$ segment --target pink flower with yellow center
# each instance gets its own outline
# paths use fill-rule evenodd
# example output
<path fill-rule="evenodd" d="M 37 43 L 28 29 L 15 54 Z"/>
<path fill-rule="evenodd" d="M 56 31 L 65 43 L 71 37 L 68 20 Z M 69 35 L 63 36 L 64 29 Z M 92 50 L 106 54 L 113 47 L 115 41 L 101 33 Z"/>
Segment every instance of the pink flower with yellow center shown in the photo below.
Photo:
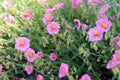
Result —
<path fill-rule="evenodd" d="M 77 29 L 78 31 L 80 28 L 81 24 L 79 19 L 74 19 L 74 22 Z"/>
<path fill-rule="evenodd" d="M 110 60 L 107 64 L 106 68 L 109 69 L 115 68 L 117 65 L 117 64 L 116 60 Z"/>
<path fill-rule="evenodd" d="M 41 58 L 43 57 L 43 55 L 42 51 L 39 51 L 37 54 L 38 57 Z"/>
<path fill-rule="evenodd" d="M 24 37 L 19 37 L 15 39 L 16 41 L 15 47 L 17 50 L 24 51 L 30 47 L 30 40 L 28 38 Z"/>
<path fill-rule="evenodd" d="M 82 2 L 82 0 L 72 0 L 72 5 L 70 6 L 74 9 L 78 7 Z"/>
<path fill-rule="evenodd" d="M 100 10 L 102 13 L 106 13 L 110 7 L 109 4 L 107 4 L 103 5 L 100 9 Z"/>
<path fill-rule="evenodd" d="M 30 75 L 33 71 L 33 66 L 25 66 L 25 71 L 28 72 L 26 73 Z"/>
<path fill-rule="evenodd" d="M 120 63 L 120 50 L 116 50 L 115 53 L 114 55 L 113 53 L 113 60 L 115 60 L 119 65 Z"/>
<path fill-rule="evenodd" d="M 56 53 L 51 53 L 49 57 L 49 58 L 51 61 L 55 61 L 57 58 L 57 57 Z"/>
<path fill-rule="evenodd" d="M 36 55 L 34 50 L 30 48 L 26 50 L 25 55 L 24 55 L 27 60 L 27 61 L 32 62 L 36 60 Z"/>
<path fill-rule="evenodd" d="M 59 10 L 60 8 L 64 8 L 64 3 L 60 2 L 56 4 L 55 4 L 53 8 L 53 12 L 55 10 Z"/>
<path fill-rule="evenodd" d="M 97 41 L 102 40 L 103 36 L 103 32 L 101 28 L 97 27 L 93 27 L 95 28 L 91 28 L 88 32 L 89 37 L 89 41 Z"/>
<path fill-rule="evenodd" d="M 120 37 L 115 37 L 114 40 L 114 44 L 115 48 L 119 48 L 120 46 Z"/>
<path fill-rule="evenodd" d="M 79 80 L 91 80 L 91 78 L 88 74 L 84 74 Z"/>
<path fill-rule="evenodd" d="M 108 32 L 109 31 L 111 26 L 112 26 L 112 24 L 109 20 L 108 22 L 108 18 L 102 18 L 96 21 L 96 23 L 97 27 L 101 28 L 104 32 Z"/>
<path fill-rule="evenodd" d="M 45 14 L 43 18 L 43 22 L 45 25 L 51 23 L 53 19 L 53 16 L 50 14 Z"/>
<path fill-rule="evenodd" d="M 101 2 L 101 0 L 88 0 L 88 5 L 91 5 L 89 4 L 94 5 L 95 5 Z"/>
<path fill-rule="evenodd" d="M 60 25 L 56 22 L 51 22 L 51 23 L 47 25 L 47 30 L 49 34 L 53 35 L 54 34 L 58 34 L 59 32 Z"/>
<path fill-rule="evenodd" d="M 39 74 L 37 77 L 37 80 L 43 80 L 43 76 Z"/>
<path fill-rule="evenodd" d="M 0 65 L 0 74 L 2 71 L 3 67 L 4 66 Z"/>
<path fill-rule="evenodd" d="M 30 19 L 34 17 L 34 14 L 30 11 L 32 10 L 28 9 L 24 11 L 21 15 L 22 18 L 25 19 Z"/>
<path fill-rule="evenodd" d="M 12 6 L 12 2 L 13 1 L 9 0 L 8 1 L 3 3 L 2 6 L 6 9 L 7 9 Z"/>
<path fill-rule="evenodd" d="M 59 78 L 62 78 L 66 76 L 67 74 L 68 76 L 68 64 L 62 63 L 61 64 L 59 70 Z"/>

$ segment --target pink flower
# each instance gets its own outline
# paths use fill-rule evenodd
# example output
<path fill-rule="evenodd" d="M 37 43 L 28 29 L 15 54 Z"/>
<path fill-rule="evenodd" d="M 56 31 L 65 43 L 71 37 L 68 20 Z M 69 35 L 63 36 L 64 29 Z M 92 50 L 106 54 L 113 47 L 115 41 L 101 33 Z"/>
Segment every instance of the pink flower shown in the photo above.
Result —
<path fill-rule="evenodd" d="M 55 10 L 59 10 L 60 8 L 64 8 L 64 3 L 60 2 L 56 4 L 55 4 L 53 8 L 53 12 Z"/>
<path fill-rule="evenodd" d="M 47 25 L 47 30 L 49 34 L 53 35 L 54 34 L 58 34 L 59 32 L 60 25 L 56 22 L 51 22 L 51 23 Z"/>
<path fill-rule="evenodd" d="M 14 16 L 9 16 L 5 17 L 6 24 L 7 23 L 14 23 L 15 21 L 15 20 Z"/>
<path fill-rule="evenodd" d="M 79 80 L 91 80 L 91 78 L 88 74 L 84 74 Z"/>
<path fill-rule="evenodd" d="M 72 5 L 70 6 L 74 9 L 78 7 L 82 2 L 82 0 L 72 0 Z"/>
<path fill-rule="evenodd" d="M 2 6 L 6 9 L 7 9 L 12 6 L 12 1 L 10 0 L 6 1 L 8 2 L 4 2 Z"/>
<path fill-rule="evenodd" d="M 99 10 L 97 17 L 99 19 L 103 18 L 107 18 L 107 15 L 104 13 L 100 11 Z"/>
<path fill-rule="evenodd" d="M 45 14 L 43 18 L 43 22 L 45 25 L 51 23 L 53 19 L 53 16 L 50 14 Z"/>
<path fill-rule="evenodd" d="M 43 57 L 43 55 L 42 51 L 39 51 L 37 54 L 38 57 L 41 58 Z"/>
<path fill-rule="evenodd" d="M 24 11 L 21 15 L 22 18 L 25 19 L 30 19 L 34 17 L 34 14 L 30 11 L 32 10 L 28 9 Z"/>
<path fill-rule="evenodd" d="M 3 67 L 4 66 L 0 65 L 0 74 L 2 71 Z"/>
<path fill-rule="evenodd" d="M 88 0 L 88 5 L 91 5 L 89 4 L 94 5 L 95 5 L 101 2 L 101 0 Z"/>
<path fill-rule="evenodd" d="M 120 17 L 120 12 L 118 12 L 117 16 Z"/>
<path fill-rule="evenodd" d="M 56 53 L 51 53 L 49 57 L 49 58 L 51 61 L 55 61 L 57 58 L 57 57 Z"/>
<path fill-rule="evenodd" d="M 68 76 L 68 64 L 62 63 L 61 64 L 59 70 L 59 78 L 62 78 L 66 76 L 67 74 Z"/>
<path fill-rule="evenodd" d="M 120 63 L 120 50 L 116 50 L 115 53 L 114 55 L 113 53 L 113 60 L 115 60 L 119 65 Z"/>
<path fill-rule="evenodd" d="M 25 66 L 25 71 L 28 73 L 26 74 L 31 74 L 33 71 L 33 66 Z"/>
<path fill-rule="evenodd" d="M 104 32 L 108 32 L 109 31 L 111 26 L 112 26 L 112 24 L 109 20 L 108 22 L 108 18 L 102 18 L 96 21 L 97 28 L 98 27 L 100 27 Z"/>
<path fill-rule="evenodd" d="M 119 48 L 120 46 L 120 37 L 115 37 L 114 40 L 114 44 L 115 48 Z"/>
<path fill-rule="evenodd" d="M 28 48 L 30 47 L 30 40 L 28 38 L 24 37 L 19 37 L 15 39 L 16 41 L 15 48 L 18 50 L 24 51 Z"/>
<path fill-rule="evenodd" d="M 70 24 L 67 24 L 66 27 L 67 29 L 71 29 L 71 28 Z"/>
<path fill-rule="evenodd" d="M 52 15 L 53 10 L 51 9 L 47 9 L 45 14 L 49 14 Z"/>
<path fill-rule="evenodd" d="M 30 62 L 31 62 L 35 61 L 36 57 L 35 51 L 32 49 L 30 48 L 26 50 L 25 55 L 24 55 L 26 59 Z"/>
<path fill-rule="evenodd" d="M 106 68 L 108 69 L 115 68 L 117 65 L 116 60 L 110 60 L 107 64 Z"/>
<path fill-rule="evenodd" d="M 88 25 L 84 24 L 82 24 L 82 30 L 85 31 L 88 29 Z"/>
<path fill-rule="evenodd" d="M 102 40 L 103 36 L 103 32 L 101 28 L 97 27 L 93 27 L 95 28 L 91 28 L 88 32 L 89 37 L 89 41 L 97 41 Z"/>
<path fill-rule="evenodd" d="M 49 6 L 48 2 L 45 2 L 44 4 L 46 8 L 49 8 Z"/>
<path fill-rule="evenodd" d="M 43 76 L 42 75 L 38 75 L 37 78 L 37 80 L 43 80 Z"/>
<path fill-rule="evenodd" d="M 0 18 L 5 19 L 8 15 L 7 11 L 6 13 L 5 11 L 4 13 L 0 15 Z"/>
<path fill-rule="evenodd" d="M 106 13 L 110 7 L 109 4 L 107 4 L 103 5 L 100 9 L 100 10 L 102 13 Z"/>
<path fill-rule="evenodd" d="M 78 29 L 79 31 L 80 27 L 81 24 L 79 19 L 74 19 L 75 26 L 77 27 L 77 31 Z"/>

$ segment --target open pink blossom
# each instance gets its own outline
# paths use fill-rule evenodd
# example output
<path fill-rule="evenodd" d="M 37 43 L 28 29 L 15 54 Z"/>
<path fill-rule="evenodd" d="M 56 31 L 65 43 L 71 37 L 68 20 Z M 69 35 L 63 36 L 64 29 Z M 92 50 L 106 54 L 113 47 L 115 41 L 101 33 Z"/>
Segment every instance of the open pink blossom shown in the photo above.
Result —
<path fill-rule="evenodd" d="M 32 62 L 36 60 L 36 55 L 34 50 L 30 48 L 26 50 L 25 55 L 24 55 L 26 59 L 30 62 Z"/>
<path fill-rule="evenodd" d="M 2 71 L 3 67 L 4 66 L 0 65 L 0 74 Z"/>
<path fill-rule="evenodd" d="M 31 74 L 33 71 L 33 66 L 27 66 L 29 65 L 25 66 L 25 71 L 28 73 L 26 74 Z"/>
<path fill-rule="evenodd" d="M 86 24 L 82 24 L 82 30 L 85 31 L 88 29 L 88 25 Z"/>
<path fill-rule="evenodd" d="M 100 9 L 100 10 L 102 13 L 106 13 L 110 7 L 109 4 L 107 4 L 103 5 Z"/>
<path fill-rule="evenodd" d="M 37 80 L 43 80 L 43 76 L 39 74 L 37 77 Z"/>
<path fill-rule="evenodd" d="M 2 6 L 6 9 L 7 9 L 12 6 L 12 2 L 13 1 L 9 0 L 8 1 L 3 3 Z"/>
<path fill-rule="evenodd" d="M 38 57 L 41 58 L 43 57 L 43 55 L 42 51 L 39 51 L 37 54 Z"/>
<path fill-rule="evenodd" d="M 49 57 L 49 58 L 51 61 L 55 61 L 57 58 L 57 57 L 56 53 L 51 53 Z"/>
<path fill-rule="evenodd" d="M 88 5 L 95 5 L 101 2 L 101 0 L 88 0 Z"/>
<path fill-rule="evenodd" d="M 77 29 L 78 31 L 80 28 L 81 24 L 79 19 L 74 19 L 74 22 Z"/>
<path fill-rule="evenodd" d="M 30 11 L 32 10 L 28 9 L 24 11 L 21 15 L 22 18 L 25 19 L 30 19 L 34 17 L 34 14 Z"/>
<path fill-rule="evenodd" d="M 115 68 L 117 65 L 117 64 L 116 60 L 110 60 L 107 64 L 106 68 L 109 69 Z"/>
<path fill-rule="evenodd" d="M 60 8 L 64 8 L 64 3 L 62 2 L 58 2 L 60 3 L 55 4 L 53 8 L 53 12 L 55 10 L 59 10 Z"/>
<path fill-rule="evenodd" d="M 54 34 L 58 34 L 59 32 L 60 25 L 56 22 L 51 22 L 51 23 L 47 25 L 47 30 L 49 34 L 53 35 Z"/>
<path fill-rule="evenodd" d="M 107 18 L 107 15 L 101 11 L 99 11 L 97 17 L 99 19 L 103 18 Z"/>
<path fill-rule="evenodd" d="M 15 39 L 16 41 L 15 47 L 17 50 L 24 51 L 28 48 L 30 47 L 30 40 L 28 38 L 24 37 L 19 37 Z"/>
<path fill-rule="evenodd" d="M 113 60 L 115 60 L 119 65 L 120 63 L 120 50 L 116 50 L 115 53 L 114 55 L 113 53 Z"/>
<path fill-rule="evenodd" d="M 118 12 L 117 16 L 120 17 L 120 12 Z"/>
<path fill-rule="evenodd" d="M 82 2 L 82 0 L 72 0 L 72 5 L 70 6 L 74 9 L 78 7 Z"/>
<path fill-rule="evenodd" d="M 62 78 L 66 76 L 67 74 L 68 76 L 68 64 L 64 63 L 61 63 L 59 70 L 59 78 Z"/>
<path fill-rule="evenodd" d="M 45 14 L 43 18 L 43 22 L 45 25 L 51 23 L 53 19 L 53 16 L 50 14 Z"/>
<path fill-rule="evenodd" d="M 15 19 L 14 16 L 10 16 L 10 15 L 6 17 L 5 18 L 5 22 L 8 23 L 15 23 Z"/>
<path fill-rule="evenodd" d="M 79 80 L 91 80 L 91 78 L 88 74 L 84 74 Z"/>
<path fill-rule="evenodd" d="M 115 37 L 114 40 L 114 44 L 116 48 L 119 48 L 120 46 L 120 37 Z"/>
<path fill-rule="evenodd" d="M 108 32 L 109 31 L 111 26 L 112 26 L 112 23 L 107 19 L 109 18 L 102 18 L 96 21 L 96 23 L 97 27 L 101 28 L 104 32 Z"/>
<path fill-rule="evenodd" d="M 47 9 L 45 13 L 45 14 L 49 14 L 52 15 L 53 11 L 53 9 Z"/>
<path fill-rule="evenodd" d="M 97 27 L 93 27 L 95 28 L 91 28 L 88 32 L 89 37 L 89 41 L 97 41 L 102 40 L 103 36 L 103 32 L 101 28 Z"/>

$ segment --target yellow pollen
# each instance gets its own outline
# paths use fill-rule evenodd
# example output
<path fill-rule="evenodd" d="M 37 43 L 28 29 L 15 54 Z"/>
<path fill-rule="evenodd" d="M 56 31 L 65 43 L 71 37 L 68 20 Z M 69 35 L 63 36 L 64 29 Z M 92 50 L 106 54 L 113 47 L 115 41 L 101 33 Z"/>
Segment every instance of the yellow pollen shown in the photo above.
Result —
<path fill-rule="evenodd" d="M 23 42 L 24 41 L 20 42 L 20 46 L 24 46 L 26 44 Z"/>
<path fill-rule="evenodd" d="M 104 23 L 103 25 L 102 23 L 102 28 L 106 29 L 107 27 L 108 26 Z"/>
<path fill-rule="evenodd" d="M 112 62 L 111 65 L 114 66 L 115 64 L 115 62 Z"/>
<path fill-rule="evenodd" d="M 99 31 L 96 30 L 94 33 L 94 36 L 99 36 Z"/>
<path fill-rule="evenodd" d="M 92 4 L 94 5 L 98 2 L 95 1 L 93 1 Z"/>
<path fill-rule="evenodd" d="M 60 5 L 56 5 L 55 8 L 59 9 L 60 7 Z"/>
<path fill-rule="evenodd" d="M 65 74 L 67 73 L 66 68 L 62 68 L 62 73 Z"/>
<path fill-rule="evenodd" d="M 51 22 L 51 19 L 49 17 L 45 20 L 47 20 L 47 22 Z"/>
<path fill-rule="evenodd" d="M 34 55 L 34 53 L 30 52 L 29 56 L 31 59 Z"/>
<path fill-rule="evenodd" d="M 118 58 L 119 61 L 120 59 L 120 53 L 117 58 Z"/>
<path fill-rule="evenodd" d="M 52 26 L 51 28 L 52 30 L 56 30 L 56 26 Z"/>
<path fill-rule="evenodd" d="M 25 15 L 26 17 L 30 16 L 30 13 L 26 12 Z"/>

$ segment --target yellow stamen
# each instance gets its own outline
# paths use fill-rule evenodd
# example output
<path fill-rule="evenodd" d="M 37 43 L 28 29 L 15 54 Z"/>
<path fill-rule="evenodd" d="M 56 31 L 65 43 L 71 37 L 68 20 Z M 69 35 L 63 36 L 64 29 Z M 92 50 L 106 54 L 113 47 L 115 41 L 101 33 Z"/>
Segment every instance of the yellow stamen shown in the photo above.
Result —
<path fill-rule="evenodd" d="M 31 59 L 34 55 L 34 53 L 30 52 L 29 56 Z"/>
<path fill-rule="evenodd" d="M 24 41 L 20 42 L 20 46 L 24 46 L 26 44 L 23 42 Z"/>
<path fill-rule="evenodd" d="M 99 36 L 99 31 L 96 30 L 94 33 L 94 36 Z"/>
<path fill-rule="evenodd" d="M 102 26 L 105 30 L 107 27 L 107 26 L 104 22 L 104 24 L 102 24 Z"/>
<path fill-rule="evenodd" d="M 52 30 L 56 30 L 56 26 L 52 26 L 51 28 Z"/>

